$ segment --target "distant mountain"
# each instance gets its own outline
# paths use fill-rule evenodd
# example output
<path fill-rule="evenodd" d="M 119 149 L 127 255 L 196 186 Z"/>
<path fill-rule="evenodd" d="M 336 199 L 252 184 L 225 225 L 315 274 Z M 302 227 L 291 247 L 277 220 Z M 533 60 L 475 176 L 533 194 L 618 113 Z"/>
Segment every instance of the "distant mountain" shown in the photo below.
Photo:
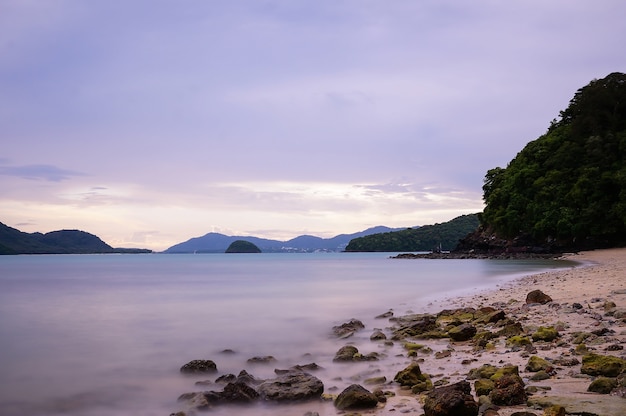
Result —
<path fill-rule="evenodd" d="M 63 230 L 50 232 L 45 234 L 39 233 L 26 233 L 0 223 L 0 255 L 23 254 L 73 254 L 128 253 L 150 252 L 151 250 L 114 248 L 110 246 L 94 235 L 83 231 L 75 230 Z"/>
<path fill-rule="evenodd" d="M 461 216 L 440 224 L 428 225 L 415 229 L 409 228 L 404 230 L 371 235 L 353 239 L 346 247 L 346 251 L 357 252 L 361 251 L 370 252 L 399 252 L 404 251 L 413 252 L 418 251 L 445 250 L 449 251 L 455 249 L 460 240 L 476 230 L 479 225 L 478 214 L 470 214 Z"/>
<path fill-rule="evenodd" d="M 391 228 L 383 226 L 377 226 L 363 231 L 352 234 L 343 234 L 327 239 L 309 235 L 302 235 L 286 241 L 264 239 L 252 236 L 230 236 L 218 233 L 209 233 L 200 237 L 196 237 L 175 245 L 165 250 L 164 253 L 223 253 L 235 240 L 245 240 L 259 247 L 264 253 L 273 252 L 302 252 L 325 251 L 342 251 L 353 238 L 384 232 L 403 230 L 405 228 Z"/>

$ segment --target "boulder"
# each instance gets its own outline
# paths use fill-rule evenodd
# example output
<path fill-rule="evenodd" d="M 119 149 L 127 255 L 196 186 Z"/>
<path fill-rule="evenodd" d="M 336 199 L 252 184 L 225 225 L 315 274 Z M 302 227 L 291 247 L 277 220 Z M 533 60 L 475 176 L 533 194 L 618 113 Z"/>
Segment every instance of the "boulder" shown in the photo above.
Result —
<path fill-rule="evenodd" d="M 448 332 L 449 337 L 454 341 L 466 341 L 470 339 L 476 335 L 477 331 L 476 327 L 468 323 L 465 323 L 451 328 Z"/>
<path fill-rule="evenodd" d="M 559 335 L 558 331 L 553 327 L 544 327 L 540 326 L 532 335 L 533 341 L 545 341 L 550 342 L 557 338 Z"/>
<path fill-rule="evenodd" d="M 387 339 L 386 335 L 380 330 L 375 330 L 370 337 L 370 340 L 374 341 L 385 340 Z"/>
<path fill-rule="evenodd" d="M 271 356 L 256 356 L 247 360 L 248 363 L 253 364 L 269 364 L 277 361 L 276 360 L 275 357 Z"/>
<path fill-rule="evenodd" d="M 340 338 L 347 338 L 351 336 L 356 332 L 366 327 L 364 325 L 360 320 L 355 319 L 351 319 L 350 321 L 342 324 L 338 326 L 334 326 L 332 329 L 335 335 Z"/>
<path fill-rule="evenodd" d="M 322 394 L 324 390 L 324 386 L 321 380 L 314 376 L 304 372 L 294 372 L 284 374 L 274 379 L 268 380 L 259 385 L 257 390 L 262 399 L 269 401 L 280 402 L 305 401 L 305 400 L 318 399 Z"/>
<path fill-rule="evenodd" d="M 378 403 L 378 399 L 376 395 L 358 384 L 352 384 L 341 392 L 337 397 L 334 402 L 335 407 L 340 410 L 357 409 L 364 409 L 376 407 Z"/>
<path fill-rule="evenodd" d="M 612 356 L 605 356 L 591 353 L 583 356 L 582 361 L 581 373 L 595 376 L 616 377 L 623 371 L 626 369 L 626 360 Z"/>
<path fill-rule="evenodd" d="M 221 392 L 209 391 L 211 392 L 205 392 L 204 394 L 208 402 L 212 404 L 246 404 L 258 400 L 259 394 L 255 389 L 239 379 L 237 381 L 227 384 Z"/>
<path fill-rule="evenodd" d="M 431 331 L 433 331 L 439 328 L 436 317 L 428 314 L 424 314 L 420 315 L 410 315 L 401 317 L 393 318 L 397 325 L 397 327 L 394 331 L 393 339 L 403 339 L 407 337 L 419 337 Z"/>
<path fill-rule="evenodd" d="M 533 290 L 527 294 L 526 300 L 526 304 L 534 304 L 536 303 L 541 304 L 545 304 L 552 301 L 551 297 L 540 290 Z"/>
<path fill-rule="evenodd" d="M 476 380 L 474 384 L 474 388 L 477 396 L 488 396 L 491 391 L 495 387 L 495 383 L 492 380 L 484 378 L 483 378 Z"/>
<path fill-rule="evenodd" d="M 471 387 L 469 382 L 465 381 L 460 382 L 437 388 L 426 394 L 423 407 L 425 416 L 478 416 L 479 406 L 471 394 Z"/>
<path fill-rule="evenodd" d="M 192 360 L 180 368 L 180 372 L 188 374 L 209 373 L 213 373 L 217 372 L 216 363 L 211 360 Z"/>
<path fill-rule="evenodd" d="M 334 362 L 342 361 L 346 362 L 353 361 L 359 352 L 357 348 L 351 345 L 347 345 L 342 347 L 337 351 L 333 360 Z"/>
<path fill-rule="evenodd" d="M 612 378 L 600 376 L 595 379 L 588 387 L 587 391 L 602 394 L 608 394 L 619 385 L 616 378 Z"/>
<path fill-rule="evenodd" d="M 428 377 L 422 373 L 418 363 L 414 362 L 408 366 L 404 369 L 398 372 L 394 378 L 394 380 L 402 386 L 407 386 L 411 387 L 417 384 L 428 381 Z"/>
<path fill-rule="evenodd" d="M 536 356 L 531 356 L 528 361 L 524 369 L 529 372 L 537 372 L 542 370 L 546 370 L 551 368 L 551 364 L 546 360 L 540 357 Z"/>
<path fill-rule="evenodd" d="M 492 403 L 496 405 L 500 405 L 509 406 L 523 404 L 527 401 L 527 397 L 523 380 L 518 375 L 512 374 L 507 374 L 495 381 L 494 389 L 490 392 L 489 397 Z"/>

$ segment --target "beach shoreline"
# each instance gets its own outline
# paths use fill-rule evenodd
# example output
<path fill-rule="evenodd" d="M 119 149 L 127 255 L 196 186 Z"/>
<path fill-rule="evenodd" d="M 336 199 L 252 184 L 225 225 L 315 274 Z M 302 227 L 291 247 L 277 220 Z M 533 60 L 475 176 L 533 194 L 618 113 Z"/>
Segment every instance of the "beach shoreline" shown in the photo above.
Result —
<path fill-rule="evenodd" d="M 587 388 L 595 377 L 581 373 L 582 353 L 576 353 L 575 335 L 581 333 L 606 333 L 601 336 L 592 336 L 584 340 L 589 353 L 626 358 L 624 350 L 618 348 L 626 343 L 626 318 L 614 318 L 614 311 L 626 312 L 626 247 L 567 254 L 561 258 L 577 262 L 573 267 L 527 275 L 471 294 L 438 299 L 429 304 L 429 310 L 438 310 L 468 308 L 492 308 L 504 310 L 507 317 L 522 323 L 525 333 L 529 334 L 539 327 L 555 327 L 559 329 L 559 338 L 551 342 L 533 342 L 533 350 L 517 349 L 507 346 L 504 339 L 494 340 L 492 349 L 477 350 L 471 342 L 454 342 L 449 339 L 419 341 L 434 352 L 419 357 L 422 372 L 430 374 L 434 382 L 454 383 L 466 379 L 469 370 L 486 364 L 497 366 L 510 365 L 517 366 L 526 386 L 538 388 L 538 392 L 529 396 L 529 404 L 562 403 L 569 414 L 580 409 L 594 414 L 591 408 L 602 409 L 597 414 L 603 416 L 623 414 L 626 409 L 626 398 L 587 392 Z M 408 391 L 390 398 L 387 404 L 376 414 L 391 415 L 400 411 L 423 412 L 421 400 Z M 565 358 L 578 363 L 570 366 L 554 365 L 554 371 L 548 379 L 532 382 L 533 373 L 525 369 L 531 355 L 553 362 L 563 362 Z M 529 409 L 527 404 L 512 406 L 501 406 L 494 415 L 507 416 L 519 411 L 530 411 L 537 415 L 544 414 L 541 409 Z M 545 304 L 525 304 L 528 292 L 539 290 L 551 297 L 552 301 Z M 445 358 L 435 358 L 436 354 L 446 355 L 450 355 Z"/>

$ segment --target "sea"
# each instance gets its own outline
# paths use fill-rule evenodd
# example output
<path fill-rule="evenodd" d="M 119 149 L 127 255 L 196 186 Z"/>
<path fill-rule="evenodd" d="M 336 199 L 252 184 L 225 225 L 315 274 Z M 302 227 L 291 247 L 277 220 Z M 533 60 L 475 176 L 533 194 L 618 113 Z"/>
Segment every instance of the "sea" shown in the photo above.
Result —
<path fill-rule="evenodd" d="M 0 256 L 0 416 L 115 416 L 119 415 L 166 416 L 186 408 L 177 398 L 183 393 L 207 390 L 221 391 L 224 385 L 212 384 L 218 376 L 246 371 L 261 380 L 276 377 L 274 370 L 315 362 L 321 369 L 313 373 L 324 382 L 326 392 L 336 393 L 367 375 L 393 370 L 392 360 L 401 352 L 368 340 L 375 328 L 387 330 L 390 322 L 375 317 L 390 310 L 397 316 L 409 313 L 432 312 L 441 300 L 497 287 L 522 276 L 575 265 L 571 262 L 558 260 L 475 260 L 391 259 L 392 253 L 163 254 L 141 254 Z M 260 404 L 249 407 L 218 407 L 208 412 L 212 415 L 272 415 L 337 414 L 331 403 L 314 402 L 291 406 Z M 362 353 L 379 352 L 383 358 L 374 368 L 371 363 L 340 365 L 331 361 L 339 348 L 349 342 L 358 347 Z M 192 376 L 179 373 L 182 365 L 194 359 L 211 359 L 217 364 L 218 373 Z M 362 321 L 366 328 L 348 339 L 337 339 L 331 329 L 354 318 Z M 270 363 L 253 364 L 251 358 L 273 356 Z M 209 385 L 195 385 L 199 381 L 207 381 Z"/>

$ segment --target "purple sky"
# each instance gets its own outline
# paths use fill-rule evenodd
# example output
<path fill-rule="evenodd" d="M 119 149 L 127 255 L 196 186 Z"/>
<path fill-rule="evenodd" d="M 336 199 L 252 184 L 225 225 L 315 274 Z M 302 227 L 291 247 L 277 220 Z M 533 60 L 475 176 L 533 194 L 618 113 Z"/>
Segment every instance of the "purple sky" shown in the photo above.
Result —
<path fill-rule="evenodd" d="M 506 165 L 526 143 L 542 135 L 579 88 L 614 71 L 625 72 L 626 4 L 623 0 L 488 1 L 258 0 L 222 1 L 0 0 L 0 222 L 27 232 L 77 228 L 96 234 L 113 246 L 161 249 L 211 231 L 285 239 L 306 233 L 326 237 L 379 225 L 398 227 L 436 223 L 482 210 L 482 181 L 487 169 Z"/>

